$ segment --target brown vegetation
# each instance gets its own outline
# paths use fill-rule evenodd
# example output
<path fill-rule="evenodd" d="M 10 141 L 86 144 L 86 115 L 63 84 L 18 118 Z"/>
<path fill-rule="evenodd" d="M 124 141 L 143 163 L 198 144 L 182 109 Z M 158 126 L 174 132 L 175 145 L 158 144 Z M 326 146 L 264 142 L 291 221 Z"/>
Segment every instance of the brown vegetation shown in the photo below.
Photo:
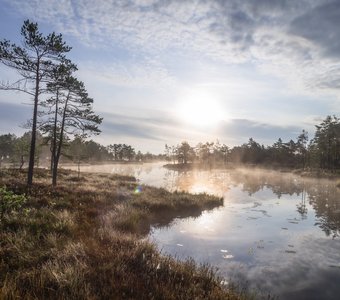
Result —
<path fill-rule="evenodd" d="M 134 178 L 113 175 L 83 174 L 81 178 L 76 177 L 76 173 L 64 170 L 60 171 L 60 185 L 53 189 L 48 183 L 49 179 L 48 172 L 44 170 L 36 170 L 36 183 L 20 208 L 5 212 L 0 222 L 0 299 L 7 299 L 238 299 L 243 298 L 232 288 L 226 289 L 211 268 L 197 265 L 191 260 L 179 262 L 172 258 L 160 255 L 155 246 L 141 239 L 153 223 L 164 224 L 176 216 L 199 215 L 203 209 L 212 208 L 223 204 L 221 199 L 204 194 L 195 196 L 185 193 L 170 193 L 163 189 L 158 189 L 145 186 L 140 187 Z M 7 170 L 0 173 L 0 187 L 17 194 L 23 194 L 25 190 L 25 173 L 15 170 Z"/>

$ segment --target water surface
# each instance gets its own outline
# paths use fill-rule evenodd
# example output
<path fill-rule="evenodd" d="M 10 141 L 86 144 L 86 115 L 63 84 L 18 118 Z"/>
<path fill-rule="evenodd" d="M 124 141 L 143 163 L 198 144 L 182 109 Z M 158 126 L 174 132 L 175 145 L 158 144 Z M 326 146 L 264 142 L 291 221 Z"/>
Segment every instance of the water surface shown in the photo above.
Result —
<path fill-rule="evenodd" d="M 340 291 L 340 190 L 333 181 L 310 179 L 306 179 L 286 173 L 242 169 L 180 172 L 167 170 L 160 164 L 100 166 L 100 171 L 118 173 L 136 176 L 143 183 L 174 190 L 183 190 L 195 193 L 206 192 L 224 197 L 224 206 L 217 209 L 205 212 L 198 218 L 175 219 L 167 228 L 154 228 L 148 238 L 158 245 L 159 249 L 164 253 L 173 255 L 180 259 L 192 257 L 198 262 L 207 263 L 218 268 L 218 273 L 225 278 L 225 284 L 230 279 L 253 288 L 276 295 L 281 299 L 338 299 Z"/>

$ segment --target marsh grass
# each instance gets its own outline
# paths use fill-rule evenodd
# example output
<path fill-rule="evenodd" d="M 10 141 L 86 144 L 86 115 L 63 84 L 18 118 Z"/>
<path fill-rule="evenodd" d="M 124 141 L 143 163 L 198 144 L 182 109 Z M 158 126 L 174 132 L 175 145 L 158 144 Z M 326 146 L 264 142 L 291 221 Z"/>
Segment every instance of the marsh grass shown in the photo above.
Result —
<path fill-rule="evenodd" d="M 50 176 L 47 170 L 37 170 L 36 182 L 23 206 L 12 212 L 5 212 L 0 226 L 0 299 L 242 299 L 246 297 L 232 288 L 227 289 L 220 284 L 221 280 L 209 266 L 200 266 L 191 260 L 180 262 L 172 258 L 160 254 L 154 245 L 140 238 L 150 231 L 150 226 L 156 224 L 165 224 L 175 217 L 197 216 L 204 210 L 222 205 L 222 199 L 207 195 L 192 195 L 185 193 L 170 193 L 165 190 L 143 186 L 136 192 L 138 184 L 134 178 L 117 175 L 109 175 L 83 174 L 79 181 L 76 172 L 61 170 L 59 187 L 54 188 L 50 187 Z M 17 170 L 0 170 L 0 186 L 18 195 L 25 194 L 25 173 Z"/>
<path fill-rule="evenodd" d="M 339 188 L 340 188 L 340 180 L 339 178 L 336 182 L 336 187 Z"/>

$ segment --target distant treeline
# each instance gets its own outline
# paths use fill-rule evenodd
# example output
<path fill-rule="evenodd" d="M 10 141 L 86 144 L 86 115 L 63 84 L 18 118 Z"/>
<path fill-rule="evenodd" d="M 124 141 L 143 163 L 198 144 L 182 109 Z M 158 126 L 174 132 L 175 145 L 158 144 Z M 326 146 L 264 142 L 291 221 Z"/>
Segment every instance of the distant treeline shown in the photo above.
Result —
<path fill-rule="evenodd" d="M 208 167 L 225 166 L 236 163 L 276 167 L 305 168 L 319 168 L 334 171 L 340 169 L 340 119 L 335 116 L 327 116 L 317 127 L 313 138 L 309 140 L 308 133 L 304 130 L 293 140 L 285 142 L 280 138 L 272 145 L 268 146 L 261 145 L 252 138 L 246 143 L 239 146 L 232 147 L 216 142 L 199 143 L 194 147 L 185 141 L 176 146 L 165 145 L 165 154 L 159 154 L 143 153 L 126 144 L 112 144 L 104 146 L 91 140 L 86 140 L 78 136 L 73 139 L 65 138 L 62 150 L 62 162 L 71 162 L 79 164 L 83 162 L 90 163 L 116 161 L 116 162 L 137 161 L 167 160 L 173 163 L 183 164 L 194 163 Z M 28 132 L 19 138 L 12 134 L 0 135 L 0 163 L 8 163 L 15 167 L 24 168 L 29 156 L 31 134 Z M 50 162 L 51 150 L 51 140 L 39 133 L 37 137 L 36 165 L 45 166 Z"/>
<path fill-rule="evenodd" d="M 269 166 L 275 166 L 295 168 L 319 168 L 333 171 L 340 168 L 340 119 L 335 116 L 328 116 L 318 125 L 316 125 L 316 131 L 314 137 L 309 140 L 308 133 L 304 130 L 298 135 L 295 141 L 291 139 L 285 143 L 280 137 L 272 146 L 265 146 L 258 143 L 251 137 L 247 143 L 232 148 L 218 142 L 212 142 L 200 143 L 194 147 L 185 141 L 176 146 L 171 146 L 165 145 L 165 152 L 168 161 L 180 164 L 196 163 L 202 166 L 218 166 L 238 163 L 247 164 Z"/>
<path fill-rule="evenodd" d="M 65 163 L 70 162 L 79 164 L 80 163 L 90 163 L 116 161 L 118 162 L 131 161 L 137 161 L 139 162 L 165 159 L 165 155 L 155 155 L 148 152 L 144 153 L 135 150 L 132 146 L 125 144 L 113 144 L 106 146 L 104 146 L 92 140 L 87 140 L 77 137 L 71 140 L 66 138 L 63 144 L 61 159 L 61 162 Z M 8 134 L 0 135 L 0 166 L 5 163 L 10 166 L 20 168 L 26 167 L 28 161 L 30 148 L 31 133 L 28 132 L 19 137 L 13 134 Z M 51 142 L 48 137 L 44 137 L 40 132 L 37 135 L 35 159 L 35 165 L 39 166 L 48 167 L 51 163 Z"/>

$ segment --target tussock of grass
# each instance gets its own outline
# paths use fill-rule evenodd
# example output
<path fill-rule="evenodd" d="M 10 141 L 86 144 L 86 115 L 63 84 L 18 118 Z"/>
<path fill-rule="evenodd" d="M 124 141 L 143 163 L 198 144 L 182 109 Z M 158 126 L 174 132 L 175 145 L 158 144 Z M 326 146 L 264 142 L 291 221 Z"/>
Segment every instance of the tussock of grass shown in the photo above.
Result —
<path fill-rule="evenodd" d="M 195 217 L 199 216 L 203 210 L 211 209 L 223 205 L 223 199 L 206 194 L 193 195 L 183 192 L 177 192 L 171 193 L 163 189 L 154 189 L 154 188 L 146 186 L 142 188 L 142 193 L 133 195 L 133 197 L 130 210 L 141 209 L 147 209 L 149 213 L 149 217 L 152 221 L 152 223 L 156 223 L 160 225 L 165 225 L 172 221 L 175 218 Z"/>
<path fill-rule="evenodd" d="M 118 180 L 126 182 L 136 182 L 136 178 L 132 176 L 116 174 L 113 174 L 108 177 L 113 180 Z"/>
<path fill-rule="evenodd" d="M 0 299 L 242 299 L 234 290 L 227 290 L 220 284 L 220 280 L 209 267 L 196 265 L 192 260 L 182 263 L 172 258 L 160 255 L 156 248 L 148 242 L 140 239 L 150 228 L 152 224 L 169 222 L 174 216 L 198 215 L 205 209 L 221 205 L 223 200 L 207 195 L 191 195 L 184 193 L 170 193 L 165 190 L 143 186 L 140 193 L 134 193 L 138 183 L 134 178 L 121 176 L 85 174 L 82 181 L 74 180 L 76 173 L 62 170 L 60 185 L 54 189 L 48 185 L 50 181 L 48 171 L 38 170 L 38 179 L 32 190 L 28 200 L 21 209 L 5 213 L 0 225 Z M 16 170 L 1 171 L 0 186 L 19 194 L 25 192 L 25 174 Z"/>

